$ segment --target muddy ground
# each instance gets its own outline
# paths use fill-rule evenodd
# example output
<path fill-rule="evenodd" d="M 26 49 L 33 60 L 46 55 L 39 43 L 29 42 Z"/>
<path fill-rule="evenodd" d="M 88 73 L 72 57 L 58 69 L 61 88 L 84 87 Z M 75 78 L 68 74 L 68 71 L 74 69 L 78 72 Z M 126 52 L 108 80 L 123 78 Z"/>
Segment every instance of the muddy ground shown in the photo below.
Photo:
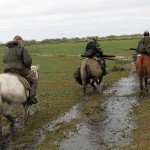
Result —
<path fill-rule="evenodd" d="M 132 141 L 132 132 L 135 127 L 133 116 L 131 114 L 132 110 L 132 106 L 137 103 L 137 97 L 133 96 L 136 91 L 138 85 L 137 84 L 136 77 L 132 74 L 126 78 L 122 78 L 119 82 L 116 83 L 106 90 L 103 92 L 107 95 L 112 95 L 104 102 L 102 107 L 103 111 L 103 116 L 96 120 L 92 120 L 84 124 L 77 124 L 77 132 L 75 133 L 70 133 L 67 139 L 60 142 L 60 150 L 69 150 L 71 149 L 78 150 L 80 149 L 85 150 L 114 149 L 128 148 L 128 147 Z"/>
<path fill-rule="evenodd" d="M 117 149 L 120 147 L 128 147 L 132 140 L 132 134 L 125 140 L 120 136 L 128 136 L 128 130 L 123 128 L 121 129 L 126 131 L 124 135 L 123 135 L 120 128 L 121 124 L 119 120 L 124 123 L 127 119 L 128 124 L 132 124 L 129 128 L 129 133 L 132 133 L 132 131 L 135 126 L 134 118 L 130 115 L 132 112 L 132 104 L 136 103 L 136 89 L 131 93 L 126 92 L 121 96 L 116 92 L 118 89 L 117 85 L 121 83 L 116 81 L 121 80 L 128 80 L 128 77 L 132 79 L 132 75 L 127 76 L 130 70 L 130 61 L 126 60 L 122 61 L 106 61 L 107 67 L 108 75 L 104 77 L 102 90 L 100 93 L 91 91 L 87 97 L 83 97 L 82 92 L 82 87 L 76 83 L 73 78 L 73 73 L 83 60 L 79 57 L 85 47 L 85 41 L 80 43 L 68 43 L 44 45 L 32 45 L 28 47 L 33 57 L 33 64 L 40 64 L 40 74 L 39 87 L 37 92 L 39 101 L 37 105 L 30 107 L 30 116 L 28 119 L 26 126 L 22 126 L 22 107 L 18 109 L 18 107 L 12 115 L 17 116 L 17 125 L 15 128 L 15 135 L 16 143 L 10 142 L 9 144 L 9 137 L 6 133 L 8 132 L 7 128 L 8 124 L 7 120 L 3 117 L 2 119 L 4 132 L 4 139 L 8 139 L 3 145 L 3 149 L 12 149 L 12 145 L 15 145 L 17 150 L 31 149 L 40 150 L 46 150 L 67 149 L 74 145 L 73 149 Z M 129 57 L 131 56 L 131 51 L 128 51 L 129 47 L 135 47 L 137 40 L 118 40 L 116 41 L 101 41 L 102 47 L 105 51 L 106 54 L 111 54 Z M 119 115 L 118 110 L 121 116 L 125 111 L 125 116 L 129 116 L 123 121 Z M 126 144 L 121 144 L 121 141 L 125 141 Z M 113 124 L 110 127 L 109 121 Z M 111 139 L 107 138 L 110 134 Z M 122 107 L 120 109 L 116 108 L 120 106 Z M 119 127 L 116 129 L 116 123 Z M 124 125 L 126 129 L 129 126 Z M 125 59 L 120 57 L 117 59 Z M 127 110 L 122 108 L 126 108 L 127 105 Z M 121 102 L 125 100 L 125 103 Z"/>
<path fill-rule="evenodd" d="M 132 114 L 132 109 L 133 105 L 137 103 L 138 100 L 135 94 L 137 91 L 138 84 L 136 75 L 131 73 L 129 76 L 123 78 L 105 90 L 101 92 L 107 97 L 100 108 L 102 112 L 100 116 L 95 119 L 89 119 L 77 124 L 76 125 L 75 131 L 68 131 L 66 138 L 60 141 L 55 143 L 60 150 L 100 150 L 104 150 L 109 149 L 113 150 L 122 149 L 128 149 L 132 141 L 132 132 L 136 127 L 134 120 L 134 116 Z M 54 120 L 47 123 L 39 130 L 35 133 L 38 140 L 29 143 L 22 149 L 31 150 L 38 149 L 38 146 L 45 140 L 46 136 L 45 134 L 47 131 L 52 132 L 56 132 L 60 127 L 60 123 L 66 123 L 70 122 L 74 119 L 83 119 L 84 116 L 80 113 L 79 109 L 88 102 L 92 100 L 89 94 L 80 100 L 70 111 L 65 113 L 65 114 L 60 116 Z M 10 150 L 12 149 L 12 145 L 5 143 L 3 149 Z"/>

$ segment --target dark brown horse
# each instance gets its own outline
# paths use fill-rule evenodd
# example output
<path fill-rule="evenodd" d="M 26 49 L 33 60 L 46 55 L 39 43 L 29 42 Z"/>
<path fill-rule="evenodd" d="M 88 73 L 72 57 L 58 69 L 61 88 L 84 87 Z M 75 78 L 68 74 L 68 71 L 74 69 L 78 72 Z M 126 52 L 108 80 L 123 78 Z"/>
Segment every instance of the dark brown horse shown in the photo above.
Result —
<path fill-rule="evenodd" d="M 99 85 L 100 85 L 101 82 L 103 77 L 103 72 L 99 64 L 96 60 L 92 59 L 90 59 L 86 58 L 86 60 L 85 58 L 81 64 L 80 70 L 82 83 L 83 87 L 83 91 L 86 95 L 86 87 L 89 83 L 93 88 L 95 90 L 98 88 L 93 84 L 95 83 Z"/>
<path fill-rule="evenodd" d="M 139 56 L 138 56 L 135 62 L 135 65 L 136 69 L 139 79 L 140 82 L 141 96 L 145 93 L 147 94 L 148 92 L 148 79 L 150 79 L 150 56 L 146 55 L 141 55 Z"/>

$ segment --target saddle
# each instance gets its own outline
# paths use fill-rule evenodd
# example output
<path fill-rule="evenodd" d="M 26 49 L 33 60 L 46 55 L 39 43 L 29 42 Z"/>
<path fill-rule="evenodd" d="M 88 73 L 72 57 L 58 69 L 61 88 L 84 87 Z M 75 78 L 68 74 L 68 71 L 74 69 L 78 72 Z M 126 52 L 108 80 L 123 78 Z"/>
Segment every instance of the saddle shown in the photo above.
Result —
<path fill-rule="evenodd" d="M 14 75 L 19 79 L 25 88 L 26 90 L 30 90 L 31 88 L 29 82 L 23 77 L 16 74 L 10 73 L 8 74 Z"/>
<path fill-rule="evenodd" d="M 101 59 L 97 57 L 94 57 L 90 59 L 92 59 L 98 61 L 100 60 L 101 62 Z"/>
<path fill-rule="evenodd" d="M 18 77 L 18 78 L 24 86 L 26 90 L 30 90 L 31 88 L 29 82 L 23 77 L 16 75 L 14 75 Z"/>

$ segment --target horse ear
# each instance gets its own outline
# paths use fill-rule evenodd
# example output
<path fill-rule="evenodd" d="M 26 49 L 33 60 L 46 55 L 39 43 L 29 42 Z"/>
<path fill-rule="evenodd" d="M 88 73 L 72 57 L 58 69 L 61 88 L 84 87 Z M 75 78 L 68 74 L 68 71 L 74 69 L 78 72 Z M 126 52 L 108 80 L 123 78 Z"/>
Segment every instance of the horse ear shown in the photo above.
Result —
<path fill-rule="evenodd" d="M 37 66 L 38 70 L 40 67 L 39 63 Z"/>

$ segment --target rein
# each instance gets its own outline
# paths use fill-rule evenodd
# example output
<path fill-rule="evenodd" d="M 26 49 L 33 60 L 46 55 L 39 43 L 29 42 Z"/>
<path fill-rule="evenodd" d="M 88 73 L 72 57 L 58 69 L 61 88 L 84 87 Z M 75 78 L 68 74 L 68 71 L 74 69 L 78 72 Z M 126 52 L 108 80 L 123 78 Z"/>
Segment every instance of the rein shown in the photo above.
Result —
<path fill-rule="evenodd" d="M 28 75 L 27 78 L 34 72 L 32 69 L 31 71 Z"/>

